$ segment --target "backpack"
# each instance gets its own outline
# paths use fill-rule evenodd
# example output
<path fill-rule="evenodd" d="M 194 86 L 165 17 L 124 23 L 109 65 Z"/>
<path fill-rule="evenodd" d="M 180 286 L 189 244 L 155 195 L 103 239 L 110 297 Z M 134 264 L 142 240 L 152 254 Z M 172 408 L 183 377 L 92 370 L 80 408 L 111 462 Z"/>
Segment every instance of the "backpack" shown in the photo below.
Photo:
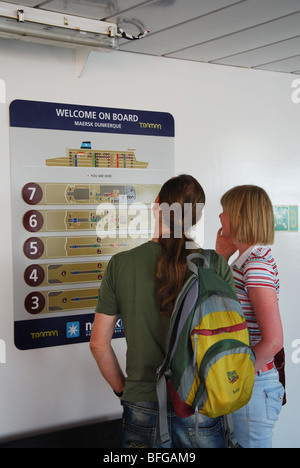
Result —
<path fill-rule="evenodd" d="M 200 254 L 192 254 L 187 257 L 188 267 L 192 273 L 185 282 L 176 300 L 171 318 L 167 342 L 166 355 L 163 363 L 157 371 L 157 389 L 161 442 L 164 447 L 169 446 L 170 442 L 167 421 L 167 386 L 170 394 L 175 413 L 180 417 L 185 418 L 199 412 L 209 417 L 214 418 L 232 413 L 246 404 L 251 398 L 255 375 L 254 366 L 256 357 L 250 346 L 249 333 L 242 309 L 235 292 L 215 270 L 216 251 L 202 249 Z"/>

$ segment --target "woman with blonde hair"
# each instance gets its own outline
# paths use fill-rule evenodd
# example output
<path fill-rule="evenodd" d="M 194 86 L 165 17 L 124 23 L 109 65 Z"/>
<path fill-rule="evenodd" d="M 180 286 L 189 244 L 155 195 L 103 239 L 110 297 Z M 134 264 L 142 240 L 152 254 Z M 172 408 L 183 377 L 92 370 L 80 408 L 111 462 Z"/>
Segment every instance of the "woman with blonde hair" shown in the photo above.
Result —
<path fill-rule="evenodd" d="M 281 409 L 284 393 L 284 389 L 279 380 L 279 375 L 274 364 L 274 357 L 283 347 L 283 333 L 278 303 L 279 293 L 279 281 L 277 265 L 272 255 L 270 246 L 274 241 L 274 218 L 272 204 L 268 195 L 263 188 L 252 185 L 242 185 L 233 188 L 224 194 L 221 199 L 223 211 L 220 215 L 221 227 L 217 233 L 216 251 L 228 261 L 233 254 L 238 250 L 238 256 L 231 265 L 237 294 L 243 309 L 248 326 L 251 344 L 256 356 L 255 370 L 256 374 L 252 397 L 249 403 L 232 415 L 235 435 L 238 442 L 243 448 L 272 448 L 272 431 Z"/>
<path fill-rule="evenodd" d="M 123 448 L 143 447 L 154 448 L 161 447 L 158 420 L 158 404 L 156 390 L 157 370 L 164 360 L 171 313 L 177 296 L 181 289 L 188 273 L 186 257 L 192 251 L 189 249 L 191 240 L 186 232 L 199 221 L 201 210 L 205 202 L 205 194 L 199 182 L 190 175 L 180 175 L 169 180 L 162 186 L 153 209 L 155 220 L 155 227 L 153 239 L 131 250 L 122 252 L 112 257 L 102 279 L 90 344 L 91 350 L 101 372 L 117 396 L 122 400 L 123 410 Z M 225 447 L 225 439 L 222 418 L 211 419 L 201 414 L 198 421 L 195 416 L 183 419 L 176 416 L 170 403 L 168 417 L 173 448 L 221 448 Z M 123 374 L 111 345 L 111 340 L 119 313 L 122 319 L 127 346 L 126 359 L 126 378 Z M 215 269 L 229 284 L 234 291 L 233 278 L 228 264 L 222 257 L 217 255 Z"/>

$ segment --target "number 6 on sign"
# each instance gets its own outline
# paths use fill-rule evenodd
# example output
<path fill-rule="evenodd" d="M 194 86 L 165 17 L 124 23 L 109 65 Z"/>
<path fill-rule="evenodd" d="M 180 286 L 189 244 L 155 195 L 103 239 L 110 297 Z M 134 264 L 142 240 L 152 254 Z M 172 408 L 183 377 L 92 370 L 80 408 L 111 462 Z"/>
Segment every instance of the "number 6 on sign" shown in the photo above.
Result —
<path fill-rule="evenodd" d="M 24 216 L 23 217 L 23 225 L 26 230 L 31 232 L 35 232 L 39 231 L 42 227 L 44 223 L 43 217 L 41 213 L 39 211 L 33 210 L 29 210 L 31 211 L 26 212 Z"/>

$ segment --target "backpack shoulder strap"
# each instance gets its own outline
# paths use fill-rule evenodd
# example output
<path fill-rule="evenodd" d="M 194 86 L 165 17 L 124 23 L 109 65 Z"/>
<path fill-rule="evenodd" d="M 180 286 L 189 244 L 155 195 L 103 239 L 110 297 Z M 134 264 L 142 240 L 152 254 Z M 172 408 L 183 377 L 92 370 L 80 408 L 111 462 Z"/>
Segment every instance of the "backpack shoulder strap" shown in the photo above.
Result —
<path fill-rule="evenodd" d="M 185 322 L 190 311 L 196 302 L 198 289 L 197 283 L 196 283 L 198 276 L 191 275 L 186 281 L 181 290 L 176 300 L 172 314 L 170 322 L 170 327 L 168 333 L 166 345 L 166 352 L 164 360 L 161 366 L 157 370 L 157 374 L 161 375 L 169 368 L 170 360 L 174 353 L 176 346 L 178 338 L 178 334 L 181 330 L 183 325 Z"/>
<path fill-rule="evenodd" d="M 215 268 L 216 255 L 217 255 L 215 250 L 209 249 L 202 249 L 201 253 L 202 253 L 206 260 L 208 265 L 209 265 L 208 268 L 214 270 Z"/>
<path fill-rule="evenodd" d="M 167 407 L 167 388 L 166 377 L 163 373 L 163 375 L 158 376 L 157 383 L 157 388 L 156 386 L 158 400 L 159 410 L 159 427 L 161 443 L 163 448 L 171 448 L 171 439 L 168 426 Z"/>
<path fill-rule="evenodd" d="M 201 249 L 201 253 L 193 253 L 187 256 L 187 261 L 188 267 L 192 272 L 198 276 L 198 266 L 200 262 L 199 262 L 201 259 L 201 263 L 203 268 L 212 269 L 214 268 L 215 258 L 215 251 L 213 250 L 205 249 Z M 196 259 L 197 261 L 195 262 L 192 261 Z"/>

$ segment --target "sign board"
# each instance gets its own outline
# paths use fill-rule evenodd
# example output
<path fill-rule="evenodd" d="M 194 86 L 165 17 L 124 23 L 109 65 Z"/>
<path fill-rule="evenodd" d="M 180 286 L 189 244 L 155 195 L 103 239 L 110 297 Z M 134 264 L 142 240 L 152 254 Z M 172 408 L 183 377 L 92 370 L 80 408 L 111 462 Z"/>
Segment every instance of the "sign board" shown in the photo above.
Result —
<path fill-rule="evenodd" d="M 153 226 L 152 206 L 162 184 L 174 174 L 174 118 L 168 113 L 19 100 L 14 100 L 10 106 L 10 125 L 14 294 L 14 317 L 15 345 L 22 350 L 36 348 L 63 345 L 89 341 L 101 279 L 110 258 L 115 253 L 132 248 L 150 239 Z M 115 338 L 124 336 L 121 318 L 115 329 Z"/>

